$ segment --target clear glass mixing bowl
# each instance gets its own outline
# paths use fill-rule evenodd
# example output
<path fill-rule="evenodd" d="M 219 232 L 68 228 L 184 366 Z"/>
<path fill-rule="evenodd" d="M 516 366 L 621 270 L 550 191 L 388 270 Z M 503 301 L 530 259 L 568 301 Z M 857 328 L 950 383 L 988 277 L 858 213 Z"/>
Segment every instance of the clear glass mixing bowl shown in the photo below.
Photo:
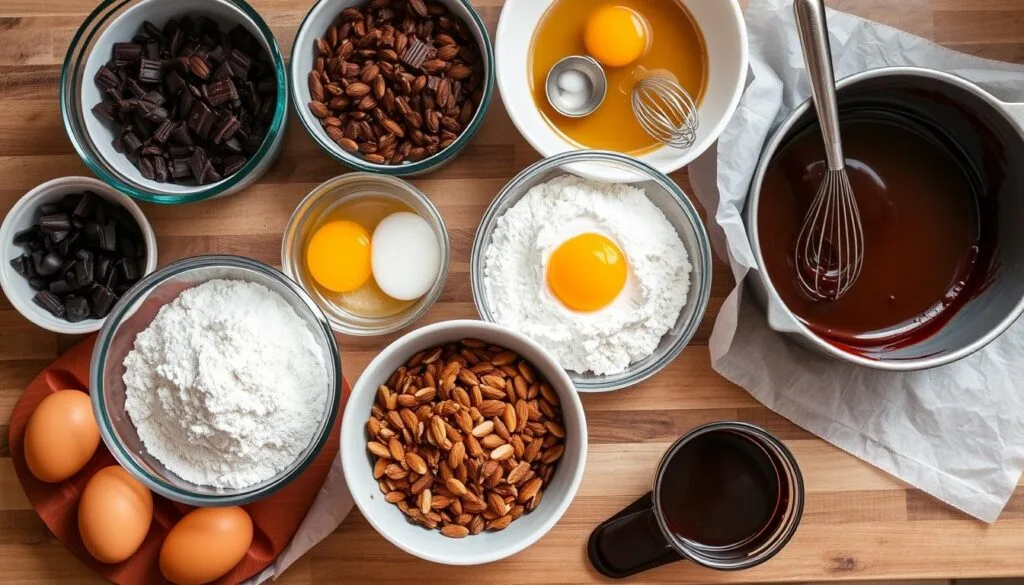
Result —
<path fill-rule="evenodd" d="M 175 262 L 144 278 L 125 294 L 112 311 L 98 335 L 91 361 L 90 378 L 92 406 L 104 443 L 121 466 L 151 490 L 174 501 L 196 506 L 220 506 L 250 503 L 268 496 L 301 474 L 315 458 L 327 440 L 339 409 L 342 376 L 338 348 L 329 324 L 322 312 L 308 295 L 292 281 L 276 270 L 257 261 L 235 256 L 201 256 Z M 262 284 L 283 297 L 306 324 L 322 350 L 329 376 L 325 411 L 309 444 L 293 463 L 272 478 L 258 484 L 238 489 L 222 489 L 189 483 L 171 472 L 145 449 L 125 409 L 124 360 L 133 347 L 137 334 L 149 326 L 158 311 L 185 290 L 213 279 L 242 280 Z"/>
<path fill-rule="evenodd" d="M 60 106 L 65 129 L 72 144 L 88 168 L 110 186 L 138 200 L 166 204 L 183 204 L 233 194 L 252 184 L 268 170 L 284 146 L 284 132 L 288 116 L 288 81 L 284 58 L 272 32 L 260 15 L 244 0 L 104 0 L 86 19 L 73 37 L 64 61 L 60 82 Z M 110 143 L 114 136 L 114 129 L 96 118 L 90 109 L 102 99 L 93 77 L 98 69 L 109 60 L 112 43 L 130 41 L 145 20 L 161 27 L 171 18 L 186 16 L 206 15 L 227 30 L 237 24 L 242 25 L 263 45 L 273 64 L 277 87 L 274 114 L 262 145 L 239 171 L 218 182 L 207 185 L 179 185 L 148 180 L 121 154 L 115 152 Z"/>
<path fill-rule="evenodd" d="M 568 372 L 578 390 L 588 392 L 610 391 L 634 385 L 658 373 L 680 354 L 692 338 L 706 310 L 710 296 L 712 273 L 712 260 L 709 239 L 696 209 L 685 193 L 664 174 L 643 162 L 615 152 L 584 150 L 564 153 L 543 160 L 522 171 L 507 184 L 493 201 L 484 214 L 474 240 L 470 262 L 473 297 L 477 310 L 485 321 L 496 322 L 483 288 L 485 253 L 499 218 L 533 187 L 566 174 L 580 174 L 579 167 L 607 166 L 609 171 L 644 177 L 632 185 L 644 189 L 648 198 L 661 210 L 677 232 L 688 252 L 692 269 L 687 302 L 672 328 L 664 335 L 655 351 L 648 357 L 632 364 L 624 371 L 613 375 L 598 375 L 591 373 Z"/>

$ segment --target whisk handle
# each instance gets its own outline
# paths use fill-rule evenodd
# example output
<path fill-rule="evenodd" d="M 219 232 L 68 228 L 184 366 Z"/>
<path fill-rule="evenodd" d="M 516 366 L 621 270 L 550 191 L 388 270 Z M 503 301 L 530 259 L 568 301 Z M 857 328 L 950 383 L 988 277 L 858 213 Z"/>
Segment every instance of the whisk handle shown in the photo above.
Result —
<path fill-rule="evenodd" d="M 826 149 L 826 157 L 830 170 L 840 170 L 845 166 L 841 143 L 835 81 L 824 5 L 822 0 L 794 0 L 794 10 L 804 57 L 810 78 L 813 101 L 817 112 Z"/>

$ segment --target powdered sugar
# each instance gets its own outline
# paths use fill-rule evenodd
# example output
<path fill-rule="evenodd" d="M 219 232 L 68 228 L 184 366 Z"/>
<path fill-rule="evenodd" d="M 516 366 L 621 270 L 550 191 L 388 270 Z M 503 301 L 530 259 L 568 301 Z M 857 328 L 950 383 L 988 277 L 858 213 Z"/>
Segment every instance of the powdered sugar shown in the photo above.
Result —
<path fill-rule="evenodd" d="M 604 184 L 566 175 L 533 188 L 500 218 L 485 253 L 484 290 L 495 321 L 530 336 L 554 354 L 565 369 L 600 374 L 616 374 L 654 352 L 662 336 L 673 326 L 687 300 L 691 268 L 686 249 L 672 225 L 641 189 L 625 184 Z M 581 313 L 569 310 L 550 293 L 545 280 L 547 261 L 553 251 L 566 239 L 583 232 L 597 232 L 611 238 L 621 249 L 631 265 L 625 289 L 611 305 L 595 312 Z"/>
<path fill-rule="evenodd" d="M 187 290 L 159 311 L 152 323 L 136 337 L 134 348 L 125 358 L 126 409 L 148 452 L 185 481 L 221 488 L 239 488 L 265 481 L 292 463 L 311 441 L 325 410 L 329 379 L 321 349 L 303 321 L 280 295 L 259 284 L 241 281 L 213 280 Z"/>

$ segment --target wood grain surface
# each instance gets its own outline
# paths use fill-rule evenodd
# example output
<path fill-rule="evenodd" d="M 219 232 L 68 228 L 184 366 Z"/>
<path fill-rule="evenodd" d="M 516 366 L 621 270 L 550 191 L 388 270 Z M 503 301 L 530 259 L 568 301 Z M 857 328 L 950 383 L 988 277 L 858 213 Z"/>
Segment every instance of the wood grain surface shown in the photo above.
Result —
<path fill-rule="evenodd" d="M 647 490 L 656 461 L 673 438 L 699 423 L 736 418 L 759 424 L 781 437 L 797 456 L 806 478 L 808 495 L 803 524 L 790 545 L 774 561 L 743 573 L 717 573 L 680 562 L 633 578 L 632 583 L 777 582 L 914 579 L 916 583 L 935 585 L 955 578 L 1024 576 L 1024 488 L 1018 490 L 995 526 L 979 523 L 826 443 L 772 413 L 711 370 L 706 342 L 717 309 L 733 283 L 723 264 L 716 265 L 712 304 L 694 343 L 663 373 L 640 386 L 613 394 L 583 397 L 591 429 L 590 457 L 581 491 L 562 521 L 538 544 L 506 561 L 479 568 L 442 567 L 418 560 L 389 545 L 357 512 L 287 572 L 281 583 L 435 583 L 512 584 L 600 582 L 585 560 L 585 539 L 596 525 Z M 96 0 L 2 0 L 0 9 L 0 209 L 5 213 L 22 194 L 41 182 L 61 176 L 89 174 L 65 137 L 57 102 L 58 71 L 71 37 Z M 205 253 L 240 253 L 278 266 L 281 235 L 293 206 L 316 184 L 346 171 L 316 147 L 293 116 L 282 157 L 260 183 L 229 199 L 181 207 L 143 206 L 157 232 L 161 263 Z M 0 583 L 94 583 L 99 580 L 57 543 L 30 508 L 10 465 L 6 420 L 26 383 L 73 340 L 40 330 L 18 315 L 5 298 L 0 299 Z M 469 284 L 468 261 L 472 237 L 484 208 L 509 178 L 539 157 L 520 136 L 497 100 L 476 140 L 453 164 L 436 174 L 413 181 L 440 207 L 452 235 L 454 262 L 443 298 L 419 325 L 452 318 L 475 317 Z M 834 0 L 832 6 L 927 37 L 952 48 L 987 57 L 1024 62 L 1024 0 Z M 311 0 L 252 0 L 287 52 Z M 345 374 L 353 381 L 373 355 L 396 336 L 371 339 L 340 338 Z M 493 33 L 503 0 L 474 0 Z M 673 177 L 688 190 L 685 171 Z"/>

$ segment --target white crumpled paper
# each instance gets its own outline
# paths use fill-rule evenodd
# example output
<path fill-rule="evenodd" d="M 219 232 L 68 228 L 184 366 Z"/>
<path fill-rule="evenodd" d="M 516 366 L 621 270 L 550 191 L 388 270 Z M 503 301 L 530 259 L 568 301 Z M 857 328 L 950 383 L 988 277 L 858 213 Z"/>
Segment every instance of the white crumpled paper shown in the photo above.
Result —
<path fill-rule="evenodd" d="M 710 232 L 718 253 L 726 256 L 738 284 L 721 309 L 709 344 L 714 369 L 749 392 L 769 408 L 820 437 L 983 521 L 994 522 L 1013 492 L 1024 467 L 1024 324 L 1020 321 L 987 348 L 955 364 L 922 372 L 890 373 L 851 366 L 805 350 L 769 328 L 765 316 L 743 292 L 743 279 L 756 267 L 742 220 L 742 211 L 761 148 L 784 117 L 809 95 L 809 85 L 794 21 L 791 0 L 752 0 L 746 15 L 751 55 L 748 85 L 737 112 L 716 147 L 689 167 L 694 190 L 712 217 Z M 1024 67 L 966 56 L 906 33 L 836 11 L 827 12 L 836 78 L 883 66 L 921 66 L 950 72 L 974 81 L 1003 101 L 1024 101 Z"/>

